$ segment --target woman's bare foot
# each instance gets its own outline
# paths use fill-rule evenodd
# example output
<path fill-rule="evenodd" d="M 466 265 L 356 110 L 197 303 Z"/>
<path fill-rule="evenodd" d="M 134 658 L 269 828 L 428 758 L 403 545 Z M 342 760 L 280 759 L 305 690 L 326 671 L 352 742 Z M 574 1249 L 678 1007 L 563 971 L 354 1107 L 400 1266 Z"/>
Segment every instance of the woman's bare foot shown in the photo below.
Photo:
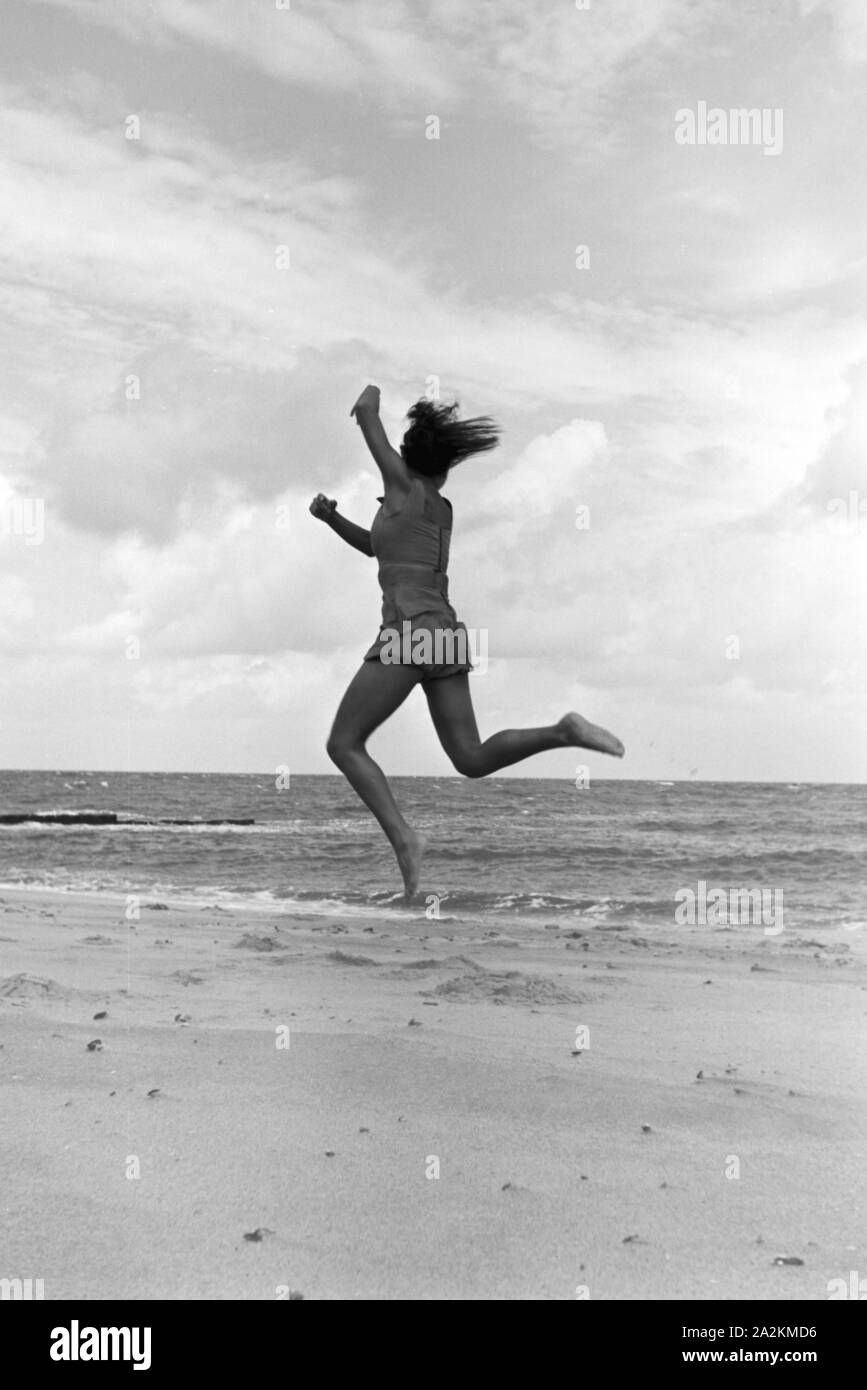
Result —
<path fill-rule="evenodd" d="M 617 757 L 623 757 L 625 750 L 621 741 L 608 731 L 591 723 L 575 712 L 571 712 L 564 715 L 556 726 L 563 731 L 565 744 L 601 752 Z"/>
<path fill-rule="evenodd" d="M 398 862 L 404 881 L 404 898 L 406 905 L 410 903 L 417 890 L 420 876 L 421 863 L 426 843 L 425 839 L 413 831 L 409 829 L 407 837 L 400 845 L 394 847 Z"/>

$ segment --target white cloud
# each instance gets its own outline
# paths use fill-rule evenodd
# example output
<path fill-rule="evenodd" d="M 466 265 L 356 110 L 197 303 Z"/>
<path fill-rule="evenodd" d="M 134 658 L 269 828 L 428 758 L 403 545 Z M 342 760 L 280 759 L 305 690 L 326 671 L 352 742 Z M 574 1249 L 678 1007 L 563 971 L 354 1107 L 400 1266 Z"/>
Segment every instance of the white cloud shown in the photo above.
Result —
<path fill-rule="evenodd" d="M 367 87 L 387 102 L 409 92 L 445 97 L 452 90 L 445 65 L 437 64 L 437 33 L 433 25 L 424 36 L 413 31 L 411 7 L 400 0 L 355 0 L 351 11 L 336 0 L 320 0 L 314 12 L 307 12 L 299 5 L 266 3 L 242 5 L 234 0 L 151 0 L 147 6 L 119 6 L 98 0 L 38 0 L 71 13 L 80 21 L 115 28 L 129 41 L 176 45 L 191 43 L 227 53 L 236 62 L 253 64 L 276 78 L 315 88 L 352 90 Z"/>
<path fill-rule="evenodd" d="M 867 61 L 867 13 L 861 0 L 799 0 L 801 12 L 808 16 L 816 16 L 829 19 L 832 23 L 840 57 L 846 62 L 861 63 Z"/>
<path fill-rule="evenodd" d="M 477 698 L 510 722 L 575 686 L 648 736 L 649 710 L 698 736 L 701 720 L 738 721 L 740 758 L 755 776 L 778 698 L 800 732 L 823 699 L 837 712 L 838 757 L 853 741 L 854 692 L 862 688 L 863 561 L 854 534 L 829 535 L 828 501 L 864 487 L 863 190 L 840 169 L 856 163 L 860 10 L 845 3 L 809 7 L 788 28 L 679 1 L 572 8 L 480 3 L 318 5 L 314 11 L 160 0 L 146 7 L 42 0 L 40 23 L 59 23 L 82 72 L 53 70 L 50 44 L 7 87 L 0 133 L 0 220 L 5 256 L 0 311 L 14 345 L 7 359 L 0 473 L 16 496 L 46 498 L 45 545 L 1 545 L 6 760 L 99 761 L 100 740 L 147 763 L 259 759 L 270 766 L 288 724 L 310 749 L 378 624 L 375 568 L 306 516 L 308 497 L 323 489 L 366 525 L 378 490 L 347 409 L 365 378 L 379 380 L 390 432 L 433 372 L 469 413 L 492 412 L 504 423 L 504 450 L 461 467 L 448 486 L 457 514 L 451 590 L 466 622 L 491 629 L 492 674 L 475 684 Z M 708 77 L 737 105 L 762 92 L 786 105 L 786 152 L 677 150 L 670 133 L 673 109 L 707 91 Z M 442 144 L 424 150 L 421 122 L 430 110 L 443 116 Z M 775 729 L 774 768 L 806 755 Z M 592 269 L 578 273 L 572 248 L 587 235 Z M 141 139 L 123 138 L 129 113 L 141 116 Z M 116 57 L 145 56 L 140 80 Z M 138 663 L 123 655 L 129 634 L 142 640 Z M 590 507 L 590 530 L 575 528 L 576 505 Z M 726 660 L 724 642 L 740 637 L 739 660 Z M 289 532 L 277 528 L 277 506 L 289 507 Z M 400 735 L 400 766 L 416 755 Z"/>

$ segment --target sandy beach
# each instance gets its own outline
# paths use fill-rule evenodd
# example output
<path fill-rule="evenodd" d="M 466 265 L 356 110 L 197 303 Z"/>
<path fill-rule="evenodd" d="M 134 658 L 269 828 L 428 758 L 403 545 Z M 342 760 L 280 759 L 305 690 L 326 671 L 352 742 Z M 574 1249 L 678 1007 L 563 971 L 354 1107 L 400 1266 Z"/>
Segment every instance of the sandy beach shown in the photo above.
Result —
<path fill-rule="evenodd" d="M 142 901 L 139 919 L 127 923 L 121 896 L 4 890 L 0 902 L 0 1048 L 3 1277 L 44 1279 L 45 1299 L 826 1299 L 828 1282 L 867 1268 L 867 1238 L 855 1215 L 867 1130 L 864 1078 L 867 993 L 864 932 L 763 935 L 759 929 L 584 930 L 561 924 L 426 919 L 424 910 L 366 916 L 230 911 L 217 904 Z"/>

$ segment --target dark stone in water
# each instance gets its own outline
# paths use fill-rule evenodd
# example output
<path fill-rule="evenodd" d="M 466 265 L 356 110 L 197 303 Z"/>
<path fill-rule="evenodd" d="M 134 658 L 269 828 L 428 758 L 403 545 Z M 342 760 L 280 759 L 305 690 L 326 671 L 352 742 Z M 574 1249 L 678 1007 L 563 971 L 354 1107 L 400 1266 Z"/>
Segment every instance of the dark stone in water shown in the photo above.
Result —
<path fill-rule="evenodd" d="M 90 824 L 95 825 L 116 824 L 118 820 L 116 813 L 22 813 L 0 815 L 0 824 L 16 825 L 30 823 L 71 825 L 76 824 Z"/>
<path fill-rule="evenodd" d="M 116 812 L 28 812 L 24 813 L 8 813 L 0 815 L 0 825 L 44 824 L 61 825 L 118 825 L 122 827 L 127 825 L 212 826 L 234 825 L 241 826 L 255 825 L 255 819 L 233 819 L 229 818 L 207 819 L 149 819 L 145 817 L 132 817 L 122 820 Z"/>

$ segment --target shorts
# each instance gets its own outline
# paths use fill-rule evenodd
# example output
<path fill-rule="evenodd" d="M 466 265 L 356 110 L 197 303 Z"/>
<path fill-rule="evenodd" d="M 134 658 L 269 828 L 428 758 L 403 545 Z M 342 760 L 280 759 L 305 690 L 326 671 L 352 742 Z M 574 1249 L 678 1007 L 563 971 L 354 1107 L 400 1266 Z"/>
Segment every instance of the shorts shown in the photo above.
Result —
<path fill-rule="evenodd" d="M 364 657 L 365 661 L 379 660 L 383 664 L 411 665 L 422 673 L 422 680 L 441 678 L 473 670 L 467 628 L 451 611 L 447 613 L 437 612 L 420 613 L 381 627 L 377 638 Z"/>

